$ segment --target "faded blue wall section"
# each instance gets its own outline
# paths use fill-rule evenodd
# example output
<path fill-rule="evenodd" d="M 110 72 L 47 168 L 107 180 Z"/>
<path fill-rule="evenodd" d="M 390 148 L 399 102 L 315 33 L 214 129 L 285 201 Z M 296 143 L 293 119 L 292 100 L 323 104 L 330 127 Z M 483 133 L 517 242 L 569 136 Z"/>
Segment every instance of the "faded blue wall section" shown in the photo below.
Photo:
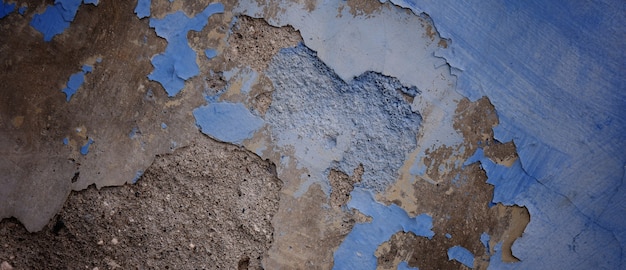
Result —
<path fill-rule="evenodd" d="M 561 1 L 478 1 L 390 0 L 395 4 L 412 9 L 417 14 L 425 12 L 431 16 L 441 36 L 451 39 L 450 47 L 438 53 L 449 62 L 458 76 L 458 91 L 473 100 L 487 95 L 498 111 L 500 124 L 495 131 L 497 139 L 504 142 L 513 140 L 517 147 L 521 162 L 512 169 L 515 173 L 483 163 L 490 177 L 501 178 L 500 183 L 525 186 L 515 194 L 501 194 L 510 190 L 496 188 L 495 198 L 507 198 L 530 209 L 531 219 L 523 237 L 514 244 L 513 251 L 523 262 L 508 266 L 524 269 L 550 268 L 573 269 L 606 267 L 612 269 L 623 269 L 626 265 L 624 253 L 626 249 L 626 193 L 622 192 L 626 159 L 626 52 L 625 48 L 626 26 L 626 4 L 622 1 L 575 2 Z M 526 183 L 510 183 L 519 180 Z"/>

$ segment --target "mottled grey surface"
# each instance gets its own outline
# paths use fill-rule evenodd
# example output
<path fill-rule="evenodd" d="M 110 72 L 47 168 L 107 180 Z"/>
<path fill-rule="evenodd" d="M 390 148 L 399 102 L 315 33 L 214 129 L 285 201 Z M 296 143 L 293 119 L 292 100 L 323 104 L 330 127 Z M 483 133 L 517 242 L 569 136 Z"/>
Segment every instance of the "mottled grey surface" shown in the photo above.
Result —
<path fill-rule="evenodd" d="M 327 175 L 329 168 L 337 168 L 348 174 L 361 164 L 365 167 L 361 186 L 381 191 L 397 178 L 399 169 L 402 165 L 408 153 L 416 147 L 416 139 L 421 120 L 420 115 L 411 111 L 410 104 L 403 98 L 403 93 L 417 93 L 416 89 L 403 86 L 398 80 L 372 72 L 365 73 L 346 83 L 316 57 L 316 53 L 303 45 L 293 48 L 283 49 L 272 61 L 267 73 L 274 85 L 273 102 L 265 117 L 270 126 L 279 146 L 293 146 L 297 156 L 301 156 L 299 165 L 310 170 L 321 170 Z M 302 156 L 311 156 L 316 153 L 315 159 Z"/>

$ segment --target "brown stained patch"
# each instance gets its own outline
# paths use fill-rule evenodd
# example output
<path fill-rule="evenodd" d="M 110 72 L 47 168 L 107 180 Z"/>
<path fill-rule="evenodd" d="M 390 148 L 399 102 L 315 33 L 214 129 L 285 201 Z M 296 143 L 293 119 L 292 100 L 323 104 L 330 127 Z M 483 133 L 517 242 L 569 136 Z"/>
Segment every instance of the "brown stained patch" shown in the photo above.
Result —
<path fill-rule="evenodd" d="M 509 167 L 511 167 L 518 158 L 515 145 L 513 142 L 501 143 L 495 140 L 494 142 L 484 147 L 484 152 L 485 156 L 492 160 L 495 163 Z"/>
<path fill-rule="evenodd" d="M 449 261 L 447 257 L 447 250 L 451 247 L 457 245 L 464 247 L 474 254 L 476 258 L 489 259 L 489 253 L 480 241 L 480 236 L 484 231 L 491 236 L 495 243 L 502 241 L 508 243 L 520 236 L 514 229 L 524 228 L 528 221 L 514 219 L 513 216 L 529 215 L 525 208 L 498 206 L 490 208 L 488 204 L 493 194 L 493 186 L 486 183 L 486 176 L 478 164 L 472 164 L 463 170 L 456 181 L 448 181 L 435 185 L 427 184 L 415 185 L 416 194 L 423 194 L 422 198 L 415 201 L 416 207 L 433 216 L 433 230 L 435 234 L 432 240 L 410 234 L 398 233 L 385 245 L 389 248 L 378 248 L 377 255 L 379 264 L 384 269 L 394 268 L 401 261 L 407 261 L 410 266 L 422 269 L 449 269 L 458 268 L 461 264 L 455 261 Z M 446 233 L 450 234 L 452 238 L 445 238 Z M 507 249 L 510 255 L 510 244 Z"/>
<path fill-rule="evenodd" d="M 209 72 L 209 70 L 219 70 L 228 71 L 236 68 L 240 71 L 227 82 L 218 85 L 226 87 L 227 92 L 219 98 L 232 102 L 241 102 L 260 116 L 264 116 L 271 103 L 273 88 L 272 83 L 263 72 L 267 67 L 272 58 L 283 48 L 296 46 L 302 39 L 299 32 L 288 26 L 277 28 L 269 25 L 266 21 L 245 16 L 239 16 L 229 35 L 222 33 L 215 35 L 223 38 L 228 47 L 223 48 L 222 53 L 207 63 L 205 76 L 207 80 L 220 81 L 224 80 L 221 73 Z M 250 69 L 257 73 L 256 79 L 252 84 L 251 91 L 247 94 L 241 93 L 241 89 L 246 80 L 251 78 L 243 78 L 241 70 L 248 70 Z M 211 94 L 223 89 L 213 89 Z"/>
<path fill-rule="evenodd" d="M 363 175 L 364 170 L 362 165 L 361 165 L 355 169 L 352 176 L 350 176 L 340 171 L 332 169 L 330 172 L 328 177 L 330 182 L 331 188 L 331 193 L 330 200 L 331 206 L 336 207 L 340 207 L 345 206 L 348 201 L 350 197 L 350 193 L 353 189 L 355 184 L 361 181 L 362 173 Z"/>
<path fill-rule="evenodd" d="M 375 12 L 379 12 L 381 8 L 382 8 L 384 4 L 377 1 L 350 0 L 345 2 L 349 8 L 349 12 L 353 17 L 362 16 L 368 16 Z"/>
<path fill-rule="evenodd" d="M 38 233 L 29 233 L 14 219 L 0 221 L 0 261 L 7 261 L 16 269 L 113 269 L 115 264 L 121 269 L 236 269 L 247 265 L 244 269 L 262 269 L 261 261 L 272 243 L 274 232 L 271 221 L 278 208 L 279 192 L 283 183 L 276 177 L 272 164 L 236 146 L 216 142 L 196 132 L 195 143 L 168 155 L 159 156 L 137 184 L 98 190 L 92 187 L 70 195 L 62 211 Z"/>
<path fill-rule="evenodd" d="M 256 19 L 245 16 L 238 17 L 237 22 L 232 29 L 232 33 L 228 38 L 229 49 L 225 51 L 223 57 L 225 64 L 224 71 L 233 67 L 233 63 L 237 63 L 241 68 L 247 66 L 258 72 L 260 72 L 266 69 L 270 61 L 278 52 L 282 48 L 292 47 L 297 45 L 302 39 L 298 31 L 289 26 L 279 28 L 271 26 L 265 21 L 261 19 Z"/>
<path fill-rule="evenodd" d="M 470 102 L 468 98 L 463 98 L 458 104 L 455 113 L 456 116 L 454 120 L 453 127 L 463 135 L 465 141 L 474 149 L 479 146 L 486 145 L 493 141 L 493 132 L 492 128 L 499 124 L 498 119 L 494 107 L 486 97 L 484 97 L 474 102 Z"/>
<path fill-rule="evenodd" d="M 272 83 L 267 76 L 263 74 L 259 74 L 258 80 L 257 84 L 253 85 L 252 89 L 250 93 L 251 101 L 250 101 L 252 109 L 258 113 L 259 115 L 264 116 L 271 104 L 272 100 L 272 95 L 273 87 Z"/>
<path fill-rule="evenodd" d="M 444 49 L 448 47 L 448 42 L 447 40 L 442 38 L 442 39 L 439 40 L 438 45 L 439 47 L 444 48 Z"/>
<path fill-rule="evenodd" d="M 367 222 L 367 217 L 357 213 L 352 214 L 345 212 L 339 207 L 332 206 L 328 207 L 328 198 L 317 184 L 313 184 L 299 199 L 289 195 L 281 195 L 279 210 L 273 222 L 275 232 L 275 241 L 269 252 L 269 257 L 264 260 L 264 266 L 268 269 L 330 269 L 333 264 L 333 253 L 353 227 L 356 222 Z"/>
<path fill-rule="evenodd" d="M 503 253 L 502 260 L 509 262 L 517 260 L 512 253 L 510 248 L 515 240 L 520 237 L 530 219 L 527 208 L 522 207 L 497 205 L 493 207 L 488 206 L 493 196 L 493 186 L 486 183 L 487 176 L 477 163 L 466 166 L 459 166 L 480 147 L 484 149 L 486 156 L 500 164 L 510 166 L 516 159 L 515 145 L 511 142 L 502 144 L 493 139 L 493 127 L 499 123 L 494 107 L 487 98 L 482 98 L 474 102 L 464 99 L 458 103 L 453 124 L 455 129 L 463 135 L 464 141 L 460 146 L 444 146 L 434 149 L 427 149 L 424 153 L 422 161 L 426 167 L 426 172 L 413 183 L 406 179 L 402 178 L 388 190 L 381 200 L 394 203 L 406 209 L 413 215 L 427 213 L 433 217 L 433 230 L 435 234 L 432 240 L 405 233 L 399 233 L 377 250 L 378 262 L 382 269 L 395 268 L 400 261 L 407 261 L 411 266 L 423 269 L 450 269 L 462 267 L 460 263 L 448 260 L 447 251 L 450 247 L 458 245 L 468 249 L 475 255 L 476 268 L 485 269 L 494 250 L 487 251 L 480 241 L 480 236 L 484 231 L 491 236 L 490 246 L 494 247 L 497 243 L 502 242 Z M 451 240 L 445 237 L 446 233 L 452 234 Z"/>
<path fill-rule="evenodd" d="M 460 132 L 465 139 L 467 148 L 472 154 L 477 147 L 482 147 L 486 156 L 496 163 L 507 166 L 511 166 L 513 162 L 517 159 L 517 155 L 515 146 L 513 142 L 501 143 L 494 139 L 493 128 L 499 124 L 495 108 L 490 102 L 488 98 L 484 97 L 475 102 L 471 102 L 466 98 L 462 99 L 459 103 L 455 112 L 456 116 L 453 127 Z"/>

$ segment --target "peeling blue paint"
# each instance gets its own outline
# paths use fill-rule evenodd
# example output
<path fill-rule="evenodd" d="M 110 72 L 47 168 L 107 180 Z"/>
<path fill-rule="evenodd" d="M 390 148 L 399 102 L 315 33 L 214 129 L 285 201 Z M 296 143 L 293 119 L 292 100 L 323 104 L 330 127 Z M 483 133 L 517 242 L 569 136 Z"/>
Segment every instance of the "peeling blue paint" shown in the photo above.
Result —
<path fill-rule="evenodd" d="M 362 188 L 357 187 L 350 193 L 351 199 L 347 205 L 349 209 L 356 209 L 373 219 L 370 223 L 359 223 L 355 224 L 352 230 L 346 237 L 334 254 L 334 264 L 333 269 L 376 269 L 377 260 L 374 254 L 379 245 L 390 239 L 392 235 L 400 231 L 409 232 L 431 239 L 434 235 L 432 228 L 432 217 L 426 214 L 422 214 L 412 218 L 401 208 L 394 204 L 386 206 L 376 201 L 372 192 Z"/>
<path fill-rule="evenodd" d="M 474 262 L 474 255 L 468 250 L 462 247 L 457 245 L 450 248 L 449 248 L 447 253 L 448 255 L 449 260 L 455 260 L 461 263 L 469 268 L 473 268 Z"/>
<path fill-rule="evenodd" d="M 398 264 L 397 270 L 418 270 L 420 269 L 416 267 L 414 268 L 415 267 L 410 267 L 406 261 L 403 261 Z"/>
<path fill-rule="evenodd" d="M 246 139 L 251 138 L 256 131 L 263 126 L 264 120 L 252 114 L 243 104 L 239 103 L 219 102 L 221 103 L 213 103 L 194 109 L 193 114 L 196 120 L 196 123 L 200 128 L 203 133 L 221 141 L 227 142 L 240 145 Z"/>
<path fill-rule="evenodd" d="M 481 235 L 480 240 L 484 247 L 485 247 L 487 254 L 491 253 L 490 252 L 490 248 L 489 244 L 490 238 L 489 234 L 488 234 L 485 232 L 484 231 Z"/>
<path fill-rule="evenodd" d="M 135 176 L 131 181 L 132 184 L 136 184 L 136 183 L 141 177 L 144 173 L 144 171 L 142 170 L 138 170 L 135 175 Z"/>
<path fill-rule="evenodd" d="M 48 6 L 42 14 L 35 14 L 30 23 L 31 26 L 43 34 L 44 41 L 48 42 L 56 35 L 60 34 L 66 30 L 70 25 L 70 24 L 74 19 L 77 12 L 83 0 L 55 0 L 54 5 Z M 85 0 L 85 4 L 90 4 L 97 5 L 99 1 Z"/>
<path fill-rule="evenodd" d="M 446 233 L 445 236 L 447 239 L 451 239 L 452 237 L 452 235 L 448 233 Z"/>
<path fill-rule="evenodd" d="M 163 129 L 167 129 L 167 127 L 168 127 L 166 123 L 161 123 L 161 128 Z"/>
<path fill-rule="evenodd" d="M 64 139 L 63 137 L 63 143 L 64 145 L 68 145 L 69 143 L 69 138 L 65 137 Z"/>
<path fill-rule="evenodd" d="M 89 148 L 94 142 L 94 140 L 90 138 L 89 138 L 85 145 L 83 145 L 80 149 L 80 153 L 83 155 L 87 155 L 89 152 Z"/>
<path fill-rule="evenodd" d="M 207 25 L 209 17 L 214 14 L 224 12 L 224 6 L 220 3 L 214 3 L 207 6 L 202 12 L 191 18 L 181 11 L 169 14 L 162 19 L 150 18 L 150 27 L 154 28 L 158 36 L 166 39 L 168 43 L 164 53 L 156 55 L 152 58 L 152 63 L 154 67 L 154 71 L 148 75 L 148 79 L 159 82 L 163 86 L 170 97 L 174 96 L 184 88 L 185 81 L 190 78 L 196 76 L 199 72 L 199 68 L 196 62 L 196 53 L 189 45 L 187 39 L 187 33 L 190 31 L 200 31 Z"/>
<path fill-rule="evenodd" d="M 515 141 L 520 161 L 507 171 L 486 160 L 482 163 L 495 187 L 494 201 L 527 205 L 532 218 L 523 236 L 513 246 L 516 256 L 522 260 L 516 267 L 527 269 L 548 268 L 590 268 L 624 269 L 626 265 L 626 207 L 616 207 L 614 203 L 623 206 L 626 199 L 626 193 L 622 192 L 626 146 L 626 95 L 623 72 L 626 68 L 626 52 L 623 48 L 623 38 L 626 34 L 626 6 L 619 0 L 590 2 L 584 5 L 566 1 L 529 1 L 523 3 L 496 0 L 475 2 L 422 0 L 391 0 L 394 4 L 411 9 L 415 14 L 428 13 L 442 36 L 451 39 L 449 48 L 440 50 L 437 55 L 445 58 L 458 78 L 457 91 L 473 100 L 487 95 L 497 109 L 500 124 L 494 130 L 496 139 L 502 142 Z M 584 249 L 568 249 L 564 242 L 581 241 L 587 239 Z"/>
<path fill-rule="evenodd" d="M 206 49 L 205 52 L 206 57 L 209 59 L 211 59 L 217 56 L 217 51 L 213 49 Z"/>
<path fill-rule="evenodd" d="M 24 15 L 28 8 L 27 6 L 22 6 L 18 9 L 18 13 L 21 15 Z M 1 19 L 1 15 L 0 17 Z"/>
<path fill-rule="evenodd" d="M 3 0 L 1 4 L 0 5 L 0 19 L 1 19 L 5 17 L 14 11 L 16 7 L 16 4 L 14 3 L 7 3 Z"/>
<path fill-rule="evenodd" d="M 141 132 L 137 126 L 136 126 L 132 128 L 128 135 L 130 139 L 136 139 L 141 136 Z"/>
<path fill-rule="evenodd" d="M 84 82 L 85 78 L 85 74 L 88 73 L 92 72 L 93 68 L 92 66 L 87 65 L 83 65 L 82 70 L 82 71 L 76 73 L 71 75 L 67 83 L 67 84 L 66 88 L 65 88 L 61 91 L 66 94 L 66 101 L 69 102 L 71 98 L 78 90 Z"/>
<path fill-rule="evenodd" d="M 136 7 L 134 11 L 138 18 L 141 19 L 146 17 L 150 17 L 151 0 L 138 0 L 137 6 Z"/>

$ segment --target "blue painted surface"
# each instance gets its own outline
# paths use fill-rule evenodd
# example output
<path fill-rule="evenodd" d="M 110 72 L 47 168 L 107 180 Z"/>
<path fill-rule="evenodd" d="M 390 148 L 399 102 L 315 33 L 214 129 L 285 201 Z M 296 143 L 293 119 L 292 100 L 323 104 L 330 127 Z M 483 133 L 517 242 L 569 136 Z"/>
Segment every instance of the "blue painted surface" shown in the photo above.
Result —
<path fill-rule="evenodd" d="M 217 56 L 217 51 L 213 49 L 206 49 L 205 52 L 206 57 L 209 59 L 211 59 Z"/>
<path fill-rule="evenodd" d="M 83 155 L 87 155 L 89 152 L 89 148 L 94 142 L 94 140 L 90 138 L 89 138 L 85 145 L 83 145 L 80 149 L 80 153 Z"/>
<path fill-rule="evenodd" d="M 488 255 L 490 252 L 490 245 L 489 247 L 490 236 L 485 232 L 484 231 L 481 235 L 480 240 L 483 245 L 485 248 Z"/>
<path fill-rule="evenodd" d="M 221 141 L 237 144 L 241 144 L 246 139 L 251 138 L 256 131 L 263 126 L 264 123 L 262 119 L 254 115 L 241 103 L 236 103 L 223 102 L 219 103 L 213 103 L 194 109 L 193 114 L 196 120 L 196 123 L 200 128 L 203 133 Z"/>
<path fill-rule="evenodd" d="M 0 2 L 0 19 L 4 18 L 6 16 L 11 13 L 15 10 L 16 4 L 14 3 L 7 3 L 3 0 L 1 4 Z"/>
<path fill-rule="evenodd" d="M 66 94 L 66 101 L 69 102 L 71 98 L 78 90 L 84 82 L 85 78 L 84 77 L 86 73 L 92 72 L 93 68 L 92 66 L 87 65 L 83 65 L 82 70 L 82 71 L 76 73 L 71 75 L 67 83 L 66 88 L 65 88 L 61 91 Z"/>
<path fill-rule="evenodd" d="M 151 0 L 138 0 L 137 6 L 136 7 L 134 11 L 137 15 L 138 18 L 141 19 L 146 17 L 150 17 Z"/>
<path fill-rule="evenodd" d="M 432 230 L 432 218 L 426 214 L 422 214 L 416 217 L 412 218 L 401 208 L 394 204 L 387 206 L 375 201 L 372 191 L 357 187 L 351 193 L 351 199 L 348 203 L 348 208 L 353 209 L 357 209 L 362 213 L 372 218 L 371 223 L 357 223 L 346 237 L 334 254 L 334 264 L 333 269 L 376 269 L 377 260 L 374 254 L 379 245 L 389 240 L 392 235 L 400 231 L 407 232 L 412 232 L 416 235 L 426 237 L 430 239 L 435 235 Z"/>
<path fill-rule="evenodd" d="M 31 26 L 43 34 L 44 41 L 48 42 L 56 35 L 61 33 L 70 26 L 70 24 L 74 19 L 79 7 L 84 0 L 55 0 L 54 5 L 48 6 L 42 14 L 35 14 L 30 23 Z M 85 3 L 89 3 L 97 5 L 99 1 L 93 1 L 85 0 Z"/>
<path fill-rule="evenodd" d="M 452 235 L 448 233 L 446 233 L 445 236 L 447 239 L 451 239 L 452 237 Z"/>
<path fill-rule="evenodd" d="M 76 93 L 78 89 L 84 82 L 84 74 L 83 72 L 79 72 L 70 76 L 70 77 L 67 83 L 67 87 L 62 90 L 62 92 L 66 94 L 66 101 L 69 102 L 72 96 Z"/>
<path fill-rule="evenodd" d="M 462 247 L 457 245 L 452 247 L 448 249 L 448 256 L 449 260 L 455 260 L 461 263 L 470 268 L 473 268 L 474 260 L 474 255 L 468 250 Z"/>
<path fill-rule="evenodd" d="M 161 127 L 162 129 L 166 129 L 168 127 L 166 123 L 161 123 Z"/>
<path fill-rule="evenodd" d="M 144 172 L 143 170 L 138 170 L 135 175 L 136 176 L 132 179 L 131 183 L 134 184 L 140 179 Z"/>
<path fill-rule="evenodd" d="M 623 188 L 626 159 L 626 81 L 623 74 L 626 69 L 626 51 L 623 46 L 626 33 L 626 5 L 621 0 L 611 0 L 581 3 L 566 1 L 529 1 L 521 2 L 497 0 L 477 1 L 390 0 L 398 5 L 412 9 L 416 13 L 426 12 L 431 16 L 440 34 L 452 41 L 449 48 L 437 53 L 449 62 L 458 78 L 457 91 L 473 100 L 483 96 L 488 96 L 496 108 L 500 119 L 500 125 L 495 128 L 495 136 L 501 142 L 514 140 L 521 161 L 508 171 L 487 162 L 481 163 L 492 170 L 489 177 L 502 178 L 494 181 L 518 190 L 506 191 L 496 183 L 496 190 L 501 196 L 493 201 L 503 200 L 509 203 L 524 204 L 529 208 L 531 220 L 523 237 L 514 243 L 513 250 L 522 261 L 514 267 L 525 269 L 550 268 L 594 268 L 625 269 L 626 265 L 626 193 L 618 191 Z"/>
<path fill-rule="evenodd" d="M 157 81 L 163 86 L 170 97 L 176 95 L 184 86 L 184 81 L 199 74 L 199 68 L 196 62 L 196 53 L 189 45 L 187 39 L 187 33 L 190 31 L 201 31 L 206 25 L 210 16 L 224 11 L 224 6 L 220 3 L 214 3 L 207 6 L 202 12 L 191 18 L 186 15 L 181 11 L 169 14 L 162 19 L 150 18 L 150 27 L 154 28 L 158 36 L 166 39 L 168 43 L 164 53 L 156 55 L 151 59 L 155 70 L 147 76 L 150 80 Z"/>
<path fill-rule="evenodd" d="M 130 139 L 135 139 L 139 137 L 140 135 L 141 137 L 141 132 L 138 127 L 133 127 L 129 133 L 129 135 L 128 135 Z"/>
<path fill-rule="evenodd" d="M 419 268 L 415 267 L 410 267 L 406 261 L 403 261 L 398 264 L 397 270 L 419 270 Z"/>
<path fill-rule="evenodd" d="M 64 139 L 63 137 L 63 143 L 64 145 L 68 145 L 69 143 L 69 138 L 65 137 Z"/>
<path fill-rule="evenodd" d="M 21 15 L 24 15 L 28 8 L 27 6 L 22 6 L 18 9 L 18 13 Z M 1 15 L 0 17 L 1 19 Z"/>

